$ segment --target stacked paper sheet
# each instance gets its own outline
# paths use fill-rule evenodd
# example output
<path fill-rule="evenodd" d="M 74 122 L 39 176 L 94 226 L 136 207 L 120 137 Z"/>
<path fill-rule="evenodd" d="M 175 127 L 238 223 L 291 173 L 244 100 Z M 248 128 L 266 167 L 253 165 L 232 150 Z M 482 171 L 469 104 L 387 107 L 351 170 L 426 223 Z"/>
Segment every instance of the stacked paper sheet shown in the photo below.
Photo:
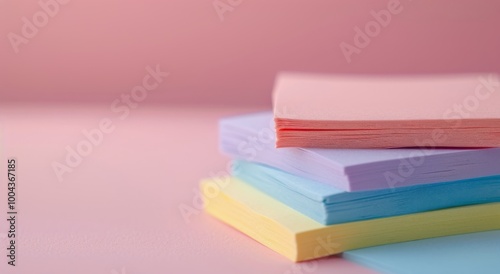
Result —
<path fill-rule="evenodd" d="M 408 269 L 402 260 L 388 261 L 398 249 L 391 249 L 389 244 L 446 236 L 494 230 L 500 230 L 500 107 L 500 83 L 497 75 L 456 75 L 436 77 L 398 77 L 394 78 L 322 76 L 295 74 L 282 74 L 276 82 L 274 97 L 274 111 L 228 118 L 219 121 L 221 151 L 233 158 L 232 177 L 203 181 L 201 187 L 205 199 L 207 212 L 281 254 L 295 261 L 309 260 L 347 251 L 346 257 L 385 271 Z M 381 252 L 369 252 L 377 247 Z M 424 266 L 421 272 L 430 272 Z"/>
<path fill-rule="evenodd" d="M 270 248 L 294 261 L 303 261 L 360 248 L 421 239 L 459 234 L 500 229 L 500 203 L 494 203 L 456 208 L 378 219 L 325 226 L 303 215 L 235 178 L 231 178 L 225 186 L 215 196 L 211 186 L 218 182 L 209 180 L 203 182 L 201 188 L 204 195 L 207 212 L 251 237 Z"/>
<path fill-rule="evenodd" d="M 472 74 L 441 76 L 383 77 L 328 76 L 286 73 L 278 76 L 274 92 L 274 110 L 277 132 L 277 147 L 363 148 L 425 147 L 500 147 L 500 78 L 495 74 Z"/>
<path fill-rule="evenodd" d="M 219 125 L 221 150 L 226 154 L 234 158 L 261 163 L 286 171 L 292 174 L 317 181 L 347 191 L 356 191 L 382 189 L 450 181 L 454 181 L 487 176 L 500 175 L 500 148 L 480 149 L 434 149 L 430 148 L 414 149 L 355 149 L 281 148 L 275 148 L 275 137 L 273 117 L 271 112 L 259 113 L 228 118 L 221 120 Z"/>
<path fill-rule="evenodd" d="M 328 225 L 402 215 L 454 207 L 461 206 L 494 202 L 500 202 L 500 176 L 478 178 L 458 181 L 381 190 L 354 192 L 346 192 L 332 186 L 286 173 L 277 169 L 262 165 L 243 161 L 235 161 L 233 165 L 233 175 L 260 191 L 322 224 Z"/>

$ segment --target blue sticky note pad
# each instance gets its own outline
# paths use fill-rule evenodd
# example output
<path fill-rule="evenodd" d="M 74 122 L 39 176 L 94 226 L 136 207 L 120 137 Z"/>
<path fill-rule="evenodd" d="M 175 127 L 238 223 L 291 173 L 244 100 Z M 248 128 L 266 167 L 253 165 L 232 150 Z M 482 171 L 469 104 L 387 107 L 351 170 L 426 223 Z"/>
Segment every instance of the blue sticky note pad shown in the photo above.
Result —
<path fill-rule="evenodd" d="M 233 175 L 241 179 L 247 183 L 279 201 L 321 223 L 327 225 L 395 216 L 462 206 L 495 202 L 500 202 L 500 176 L 494 176 L 457 181 L 380 190 L 349 192 L 343 191 L 332 186 L 298 176 L 265 165 L 239 160 L 233 162 Z"/>
<path fill-rule="evenodd" d="M 429 239 L 381 246 L 362 249 L 345 252 L 343 256 L 349 260 L 374 269 L 383 273 L 412 274 L 449 274 L 496 274 L 500 273 L 500 230 Z"/>

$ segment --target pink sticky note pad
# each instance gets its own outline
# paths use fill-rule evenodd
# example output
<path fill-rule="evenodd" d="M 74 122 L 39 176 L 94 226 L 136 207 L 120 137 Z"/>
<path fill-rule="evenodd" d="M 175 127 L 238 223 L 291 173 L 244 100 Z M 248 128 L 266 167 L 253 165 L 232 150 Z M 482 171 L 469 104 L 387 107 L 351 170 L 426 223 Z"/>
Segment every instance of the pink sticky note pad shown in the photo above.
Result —
<path fill-rule="evenodd" d="M 278 76 L 274 91 L 274 111 L 277 130 L 277 147 L 300 146 L 304 147 L 369 148 L 413 147 L 429 138 L 433 147 L 493 147 L 500 146 L 500 84 L 498 74 L 471 74 L 428 76 L 350 76 L 283 73 Z"/>

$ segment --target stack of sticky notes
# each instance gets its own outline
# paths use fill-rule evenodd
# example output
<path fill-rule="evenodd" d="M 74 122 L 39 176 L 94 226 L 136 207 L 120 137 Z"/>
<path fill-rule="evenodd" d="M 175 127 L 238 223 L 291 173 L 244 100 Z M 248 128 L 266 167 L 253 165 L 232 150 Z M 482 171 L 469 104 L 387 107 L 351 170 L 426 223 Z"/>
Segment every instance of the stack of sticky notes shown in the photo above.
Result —
<path fill-rule="evenodd" d="M 401 265 L 403 260 L 387 263 L 394 248 L 381 248 L 385 245 L 462 234 L 500 230 L 500 127 L 500 86 L 497 75 L 467 75 L 402 78 L 320 76 L 292 74 L 283 74 L 278 77 L 274 95 L 275 113 L 265 112 L 225 118 L 219 124 L 221 152 L 233 158 L 230 177 L 202 180 L 201 187 L 207 212 L 266 246 L 294 261 L 308 260 L 348 251 L 346 256 L 367 265 L 379 265 L 372 260 L 384 259 L 388 268 Z M 460 119 L 447 112 L 461 103 L 471 111 Z M 374 253 L 362 248 L 381 249 L 379 256 Z"/>

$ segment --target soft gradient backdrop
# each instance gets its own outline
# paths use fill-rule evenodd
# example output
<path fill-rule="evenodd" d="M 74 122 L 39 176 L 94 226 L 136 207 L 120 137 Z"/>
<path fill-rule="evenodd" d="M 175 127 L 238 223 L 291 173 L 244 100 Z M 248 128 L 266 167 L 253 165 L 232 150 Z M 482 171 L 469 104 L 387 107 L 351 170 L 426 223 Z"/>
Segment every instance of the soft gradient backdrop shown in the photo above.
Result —
<path fill-rule="evenodd" d="M 59 9 L 27 44 L 20 44 L 17 55 L 8 39 L 9 33 L 21 34 L 24 16 L 32 21 L 35 14 L 42 9 L 38 0 L 22 1 L 0 0 L 0 100 L 4 102 L 17 101 L 111 101 L 121 93 L 128 91 L 142 79 L 145 66 L 158 64 L 171 73 L 168 81 L 157 90 L 154 99 L 148 99 L 147 103 L 202 103 L 270 105 L 270 94 L 276 72 L 283 70 L 350 73 L 422 73 L 500 71 L 500 0 L 469 1 L 465 0 L 423 1 L 400 0 L 403 11 L 393 17 L 389 25 L 382 30 L 360 54 L 353 54 L 351 63 L 347 62 L 339 47 L 342 42 L 353 43 L 355 26 L 363 27 L 373 18 L 369 11 L 385 9 L 390 1 L 319 0 L 315 1 L 295 0 L 252 1 L 224 0 L 219 2 L 238 4 L 223 14 L 223 22 L 216 11 L 213 0 L 154 0 L 132 1 L 117 0 L 97 1 L 70 0 Z"/>

